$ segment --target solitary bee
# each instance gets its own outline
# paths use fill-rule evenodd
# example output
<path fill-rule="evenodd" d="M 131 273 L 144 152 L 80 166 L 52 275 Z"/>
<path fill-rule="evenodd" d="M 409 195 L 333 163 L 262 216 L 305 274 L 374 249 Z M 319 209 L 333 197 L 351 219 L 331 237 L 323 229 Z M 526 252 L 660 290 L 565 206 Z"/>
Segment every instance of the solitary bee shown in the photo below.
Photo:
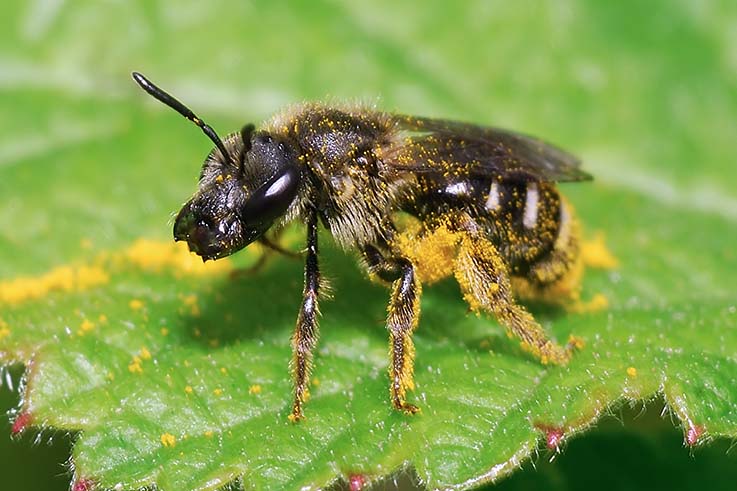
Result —
<path fill-rule="evenodd" d="M 572 209 L 557 192 L 554 182 L 590 180 L 575 157 L 538 139 L 505 130 L 452 121 L 394 114 L 365 109 L 313 104 L 297 105 L 274 117 L 259 130 L 250 124 L 222 139 L 188 108 L 135 71 L 132 78 L 149 94 L 199 126 L 216 146 L 204 161 L 197 192 L 183 207 L 175 219 L 174 236 L 205 260 L 226 257 L 256 241 L 269 242 L 264 233 L 298 218 L 307 228 L 303 300 L 292 339 L 294 395 L 290 421 L 302 420 L 318 329 L 318 301 L 321 285 L 318 263 L 318 222 L 323 224 L 342 248 L 358 251 L 371 278 L 391 285 L 387 320 L 390 342 L 390 399 L 396 409 L 412 415 L 420 409 L 407 401 L 407 389 L 413 389 L 414 345 L 411 336 L 419 319 L 421 286 L 454 275 L 471 310 L 489 312 L 532 353 L 544 363 L 565 364 L 578 343 L 573 337 L 565 347 L 551 341 L 533 316 L 513 299 L 513 283 L 524 291 L 542 294 L 575 289 L 580 275 L 578 231 Z"/>

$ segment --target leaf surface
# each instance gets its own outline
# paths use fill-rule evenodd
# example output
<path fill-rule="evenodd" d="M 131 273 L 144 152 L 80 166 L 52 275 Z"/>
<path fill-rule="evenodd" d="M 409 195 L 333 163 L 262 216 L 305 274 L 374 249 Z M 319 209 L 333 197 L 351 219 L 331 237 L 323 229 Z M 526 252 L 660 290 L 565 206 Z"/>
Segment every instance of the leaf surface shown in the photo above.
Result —
<path fill-rule="evenodd" d="M 370 480 L 411 465 L 428 488 L 468 488 L 509 474 L 545 443 L 553 449 L 624 400 L 649 400 L 661 393 L 690 445 L 737 435 L 737 322 L 734 287 L 737 283 L 737 210 L 735 153 L 737 95 L 725 86 L 737 74 L 725 27 L 735 9 L 715 4 L 700 11 L 663 1 L 647 6 L 661 13 L 653 17 L 637 2 L 604 6 L 572 1 L 565 9 L 538 3 L 541 15 L 525 16 L 511 7 L 475 2 L 449 10 L 444 2 L 430 2 L 421 9 L 387 2 L 360 7 L 326 2 L 243 4 L 128 3 L 104 8 L 93 2 L 42 8 L 41 3 L 6 2 L 0 35 L 0 87 L 4 117 L 0 125 L 0 361 L 28 366 L 15 427 L 78 431 L 72 455 L 77 489 L 106 488 L 214 489 L 238 477 L 246 488 L 320 489 L 340 476 L 365 475 Z M 351 98 L 382 95 L 381 108 L 495 124 L 539 135 L 581 155 L 595 182 L 562 186 L 578 211 L 589 238 L 601 231 L 620 266 L 614 270 L 587 270 L 582 297 L 607 299 L 603 310 L 576 313 L 531 306 L 537 317 L 559 341 L 574 333 L 587 343 L 567 367 L 545 367 L 530 358 L 489 319 L 469 316 L 456 286 L 449 282 L 424 289 L 422 322 L 417 333 L 416 389 L 410 396 L 423 410 L 413 419 L 394 413 L 388 404 L 387 337 L 383 324 L 388 292 L 364 279 L 352 257 L 332 248 L 324 234 L 323 268 L 335 287 L 335 299 L 322 304 L 321 337 L 305 424 L 288 424 L 290 338 L 301 294 L 302 265 L 280 258 L 258 275 L 233 281 L 229 272 L 256 260 L 252 249 L 206 268 L 169 241 L 172 214 L 195 188 L 199 162 L 210 145 L 190 124 L 149 100 L 128 78 L 132 69 L 142 70 L 221 131 L 265 118 L 286 103 L 329 95 Z"/>

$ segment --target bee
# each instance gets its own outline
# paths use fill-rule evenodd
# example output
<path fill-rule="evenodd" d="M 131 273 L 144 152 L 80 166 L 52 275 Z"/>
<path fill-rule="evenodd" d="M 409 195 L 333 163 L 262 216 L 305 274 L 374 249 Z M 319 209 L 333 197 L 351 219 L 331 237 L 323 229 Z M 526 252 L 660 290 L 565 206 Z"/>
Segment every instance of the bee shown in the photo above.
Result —
<path fill-rule="evenodd" d="M 528 311 L 516 302 L 514 285 L 545 295 L 564 285 L 575 286 L 580 276 L 579 234 L 573 210 L 557 191 L 556 182 L 590 180 L 575 157 L 541 140 L 506 130 L 447 120 L 403 115 L 367 109 L 308 103 L 288 108 L 258 129 L 251 123 L 222 139 L 191 110 L 136 71 L 131 75 L 143 90 L 197 125 L 215 145 L 202 166 L 198 190 L 175 217 L 174 240 L 187 242 L 189 249 L 206 260 L 226 257 L 256 241 L 269 242 L 265 233 L 296 220 L 306 223 L 306 240 L 303 297 L 291 343 L 294 352 L 291 367 L 294 389 L 290 421 L 302 420 L 318 333 L 319 299 L 322 288 L 319 266 L 318 228 L 321 223 L 343 249 L 357 251 L 370 277 L 391 287 L 386 322 L 389 338 L 389 390 L 392 407 L 412 415 L 420 409 L 407 400 L 407 392 L 414 388 L 413 370 L 415 351 L 412 335 L 418 324 L 422 286 L 453 275 L 472 311 L 490 313 L 542 363 L 566 364 L 579 343 L 573 336 L 565 346 L 552 341 Z"/>

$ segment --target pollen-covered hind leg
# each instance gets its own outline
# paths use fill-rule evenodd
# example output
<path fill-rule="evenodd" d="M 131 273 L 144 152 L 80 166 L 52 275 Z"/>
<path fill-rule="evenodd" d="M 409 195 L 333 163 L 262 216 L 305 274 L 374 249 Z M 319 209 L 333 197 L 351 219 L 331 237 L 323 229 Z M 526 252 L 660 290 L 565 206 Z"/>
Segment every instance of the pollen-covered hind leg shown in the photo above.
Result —
<path fill-rule="evenodd" d="M 465 299 L 473 311 L 485 310 L 494 314 L 500 323 L 512 334 L 521 339 L 524 348 L 530 351 L 544 363 L 565 364 L 570 359 L 574 345 L 563 347 L 550 340 L 542 328 L 529 312 L 515 302 L 506 265 L 493 244 L 484 237 L 473 232 L 465 232 L 461 238 L 458 254 L 455 261 L 455 276 L 464 294 Z"/>
<path fill-rule="evenodd" d="M 406 391 L 414 389 L 414 362 L 415 350 L 411 335 L 419 321 L 421 286 L 412 263 L 404 258 L 385 259 L 375 248 L 369 246 L 363 252 L 371 273 L 375 274 L 385 281 L 392 281 L 390 302 L 388 307 L 387 326 L 390 337 L 390 365 L 389 369 L 391 402 L 395 408 L 406 413 L 413 414 L 418 412 L 419 408 L 406 401 Z"/>

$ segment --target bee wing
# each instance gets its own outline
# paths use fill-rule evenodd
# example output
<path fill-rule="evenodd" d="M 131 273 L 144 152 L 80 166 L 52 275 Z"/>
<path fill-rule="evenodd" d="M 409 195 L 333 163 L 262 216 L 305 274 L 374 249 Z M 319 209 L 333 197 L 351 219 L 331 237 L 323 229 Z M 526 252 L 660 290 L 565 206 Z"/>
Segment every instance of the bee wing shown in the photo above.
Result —
<path fill-rule="evenodd" d="M 576 181 L 591 180 L 591 176 L 580 169 L 580 162 L 577 158 L 550 144 L 536 138 L 506 130 L 447 120 L 400 115 L 389 115 L 399 130 L 406 132 L 407 136 L 389 149 L 384 159 L 392 168 L 418 173 L 437 173 L 445 175 L 492 176 L 503 179 L 529 181 Z"/>

